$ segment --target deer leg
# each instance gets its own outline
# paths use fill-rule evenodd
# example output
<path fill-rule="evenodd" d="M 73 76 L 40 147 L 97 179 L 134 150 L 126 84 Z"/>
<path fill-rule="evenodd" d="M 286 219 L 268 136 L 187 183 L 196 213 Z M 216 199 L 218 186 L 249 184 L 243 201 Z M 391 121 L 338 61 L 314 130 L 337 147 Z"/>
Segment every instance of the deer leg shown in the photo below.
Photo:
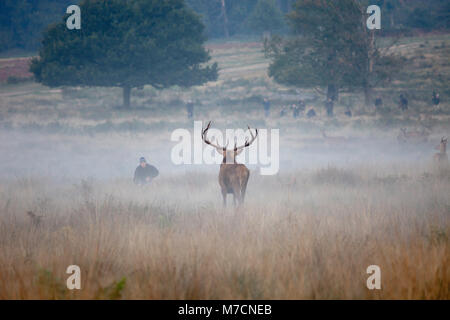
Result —
<path fill-rule="evenodd" d="M 223 203 L 223 207 L 226 207 L 226 199 L 227 195 L 226 191 L 222 191 Z"/>
<path fill-rule="evenodd" d="M 238 207 L 242 205 L 243 203 L 243 197 L 241 191 L 242 190 L 237 190 L 237 191 L 234 195 L 235 200 L 234 203 L 236 207 L 236 203 Z"/>
<path fill-rule="evenodd" d="M 245 182 L 244 180 L 241 191 L 241 203 L 243 203 L 245 199 L 246 190 L 248 181 L 248 178 Z"/>
<path fill-rule="evenodd" d="M 239 189 L 240 193 L 240 204 L 243 204 L 245 199 L 247 185 L 249 178 L 249 173 L 247 173 L 247 175 L 241 181 L 241 185 Z"/>

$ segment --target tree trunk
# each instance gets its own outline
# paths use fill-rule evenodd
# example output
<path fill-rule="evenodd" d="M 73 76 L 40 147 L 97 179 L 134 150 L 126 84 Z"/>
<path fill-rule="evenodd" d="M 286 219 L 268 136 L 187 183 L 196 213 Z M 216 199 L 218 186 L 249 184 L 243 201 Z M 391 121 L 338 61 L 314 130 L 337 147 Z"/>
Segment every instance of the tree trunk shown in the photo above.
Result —
<path fill-rule="evenodd" d="M 372 97 L 372 89 L 371 80 L 373 76 L 374 59 L 375 49 L 375 33 L 373 29 L 371 32 L 370 30 L 370 38 L 368 54 L 368 73 L 366 76 L 366 82 L 364 86 L 365 103 L 366 107 L 371 105 Z"/>
<path fill-rule="evenodd" d="M 365 103 L 366 106 L 370 106 L 371 105 L 373 92 L 372 87 L 368 84 L 367 83 L 364 87 Z"/>
<path fill-rule="evenodd" d="M 338 101 L 339 95 L 338 89 L 336 85 L 334 84 L 328 84 L 327 91 L 327 100 L 330 99 L 334 102 Z"/>
<path fill-rule="evenodd" d="M 226 11 L 226 7 L 225 0 L 221 0 L 222 8 L 221 8 L 224 21 L 224 29 L 225 37 L 228 38 L 229 38 L 228 24 L 228 20 Z"/>
<path fill-rule="evenodd" d="M 131 87 L 127 86 L 124 86 L 123 89 L 123 105 L 125 108 L 129 108 L 130 106 L 130 105 Z"/>
<path fill-rule="evenodd" d="M 375 46 L 375 34 L 374 30 L 372 30 L 370 36 L 369 56 L 368 58 L 369 62 L 369 74 L 371 75 L 373 71 L 374 62 Z"/>

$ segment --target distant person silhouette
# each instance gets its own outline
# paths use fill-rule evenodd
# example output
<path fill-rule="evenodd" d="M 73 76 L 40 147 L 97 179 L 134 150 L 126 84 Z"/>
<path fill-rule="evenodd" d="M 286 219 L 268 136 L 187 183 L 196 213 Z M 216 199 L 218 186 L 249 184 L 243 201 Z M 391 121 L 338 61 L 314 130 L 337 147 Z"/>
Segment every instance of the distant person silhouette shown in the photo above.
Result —
<path fill-rule="evenodd" d="M 350 108 L 350 107 L 347 106 L 346 110 L 344 114 L 348 117 L 350 117 L 348 118 L 352 117 L 352 112 Z"/>
<path fill-rule="evenodd" d="M 375 107 L 378 109 L 382 107 L 383 106 L 383 102 L 381 98 L 379 97 L 377 97 L 374 102 Z"/>
<path fill-rule="evenodd" d="M 188 119 L 192 119 L 193 118 L 194 108 L 194 103 L 190 100 L 186 103 L 186 107 Z"/>
<path fill-rule="evenodd" d="M 304 100 L 300 99 L 298 103 L 299 110 L 302 114 L 305 111 L 306 107 L 306 102 L 305 104 Z"/>
<path fill-rule="evenodd" d="M 327 114 L 328 117 L 333 117 L 333 113 L 334 103 L 332 99 L 330 98 L 329 97 L 325 103 L 325 107 Z"/>
<path fill-rule="evenodd" d="M 265 113 L 265 117 L 269 117 L 270 113 L 270 109 L 271 105 L 269 100 L 268 98 L 264 98 L 263 103 L 263 108 Z"/>
<path fill-rule="evenodd" d="M 300 107 L 294 104 L 292 106 L 293 114 L 293 118 L 298 118 L 300 114 Z"/>
<path fill-rule="evenodd" d="M 316 117 L 316 113 L 314 109 L 312 108 L 307 112 L 306 116 L 309 118 L 313 118 Z"/>
<path fill-rule="evenodd" d="M 140 185 L 145 185 L 151 183 L 151 181 L 159 175 L 159 172 L 157 168 L 147 163 L 144 157 L 139 158 L 140 165 L 136 168 L 134 175 L 134 179 L 133 180 L 135 184 Z"/>
<path fill-rule="evenodd" d="M 402 94 L 400 94 L 400 98 L 399 107 L 402 111 L 404 111 L 408 110 L 408 99 Z"/>
<path fill-rule="evenodd" d="M 433 95 L 432 99 L 433 105 L 437 107 L 440 103 L 440 98 L 439 93 L 438 93 L 435 91 L 433 91 Z"/>

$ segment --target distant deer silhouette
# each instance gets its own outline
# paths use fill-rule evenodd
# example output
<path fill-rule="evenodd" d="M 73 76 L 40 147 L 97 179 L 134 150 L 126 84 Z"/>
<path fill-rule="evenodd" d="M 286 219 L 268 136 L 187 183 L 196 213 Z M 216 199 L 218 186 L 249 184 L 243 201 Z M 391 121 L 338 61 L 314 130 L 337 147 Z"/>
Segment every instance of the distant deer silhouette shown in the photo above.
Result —
<path fill-rule="evenodd" d="M 348 138 L 347 138 L 343 136 L 328 136 L 325 131 L 324 129 L 321 129 L 322 136 L 324 140 L 326 143 L 331 145 L 344 143 L 348 141 Z"/>
<path fill-rule="evenodd" d="M 40 224 L 41 222 L 42 216 L 39 216 L 35 214 L 31 211 L 27 211 L 27 215 L 30 217 L 32 224 L 36 226 Z"/>
<path fill-rule="evenodd" d="M 447 165 L 448 163 L 448 156 L 446 152 L 447 138 L 442 137 L 441 140 L 440 144 L 437 148 L 439 149 L 439 152 L 434 154 L 433 158 L 435 162 L 440 168 Z"/>
<path fill-rule="evenodd" d="M 248 128 L 252 137 L 250 141 L 246 140 L 244 145 L 238 147 L 235 142 L 234 150 L 227 150 L 227 145 L 223 147 L 213 143 L 207 139 L 207 133 L 211 125 L 211 120 L 204 130 L 202 128 L 202 139 L 205 143 L 214 147 L 219 153 L 223 155 L 223 160 L 220 166 L 219 177 L 219 182 L 223 199 L 223 204 L 226 208 L 226 200 L 227 194 L 233 194 L 233 202 L 236 207 L 236 201 L 239 205 L 243 204 L 250 173 L 247 167 L 243 164 L 236 163 L 236 156 L 240 154 L 243 150 L 245 148 L 249 146 L 255 141 L 259 131 L 256 128 L 254 136 L 249 126 Z"/>
<path fill-rule="evenodd" d="M 421 131 L 417 130 L 411 130 L 409 131 L 405 128 L 400 128 L 400 132 L 398 136 L 397 137 L 398 142 L 401 143 L 423 143 L 428 141 L 429 133 L 425 129 L 424 127 Z"/>

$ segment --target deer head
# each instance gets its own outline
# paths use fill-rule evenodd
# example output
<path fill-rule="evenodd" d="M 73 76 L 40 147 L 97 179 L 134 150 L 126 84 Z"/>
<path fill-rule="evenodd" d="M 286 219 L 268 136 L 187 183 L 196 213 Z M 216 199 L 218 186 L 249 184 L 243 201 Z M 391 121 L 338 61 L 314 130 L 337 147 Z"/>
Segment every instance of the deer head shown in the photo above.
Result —
<path fill-rule="evenodd" d="M 258 134 L 258 129 L 255 129 L 255 133 L 254 135 L 249 126 L 247 126 L 251 136 L 250 142 L 247 137 L 244 144 L 240 146 L 237 146 L 237 142 L 235 140 L 234 148 L 231 150 L 227 150 L 228 143 L 223 147 L 217 144 L 212 143 L 207 137 L 207 133 L 211 126 L 211 122 L 210 120 L 205 129 L 202 129 L 202 139 L 205 143 L 214 147 L 223 157 L 222 163 L 236 163 L 236 157 L 247 147 L 248 147 L 255 141 Z"/>

